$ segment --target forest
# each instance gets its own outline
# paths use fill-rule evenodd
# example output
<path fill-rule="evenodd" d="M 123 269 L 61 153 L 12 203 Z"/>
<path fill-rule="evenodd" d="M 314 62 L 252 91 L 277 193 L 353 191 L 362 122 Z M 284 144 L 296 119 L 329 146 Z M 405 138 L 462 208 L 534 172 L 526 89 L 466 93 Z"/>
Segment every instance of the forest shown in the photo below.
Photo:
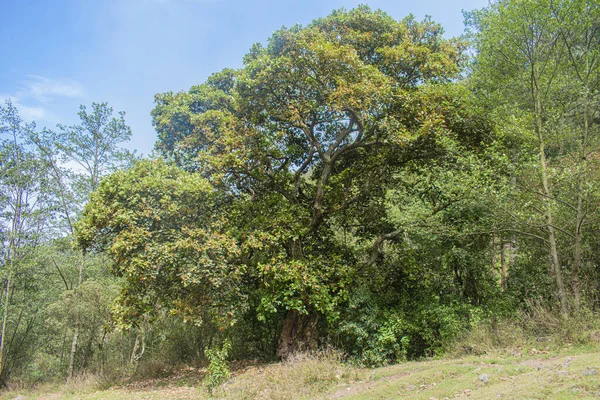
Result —
<path fill-rule="evenodd" d="M 249 50 L 240 69 L 223 69 L 187 91 L 156 93 L 151 118 L 158 135 L 153 155 L 141 157 L 125 148 L 132 134 L 124 112 L 116 112 L 106 102 L 80 106 L 79 123 L 42 129 L 20 117 L 18 108 L 8 100 L 0 109 L 0 385 L 6 386 L 68 381 L 92 373 L 110 383 L 143 371 L 184 364 L 208 365 L 207 385 L 213 388 L 229 376 L 228 362 L 238 360 L 282 361 L 294 354 L 328 348 L 343 352 L 345 361 L 364 366 L 380 366 L 461 351 L 476 355 L 480 349 L 469 337 L 481 331 L 500 347 L 512 331 L 534 339 L 584 344 L 600 330 L 600 59 L 600 3 L 582 0 L 495 0 L 484 9 L 465 12 L 465 35 L 447 39 L 441 26 L 429 18 L 419 21 L 410 15 L 401 20 L 367 6 L 338 10 L 307 25 L 283 28 Z"/>

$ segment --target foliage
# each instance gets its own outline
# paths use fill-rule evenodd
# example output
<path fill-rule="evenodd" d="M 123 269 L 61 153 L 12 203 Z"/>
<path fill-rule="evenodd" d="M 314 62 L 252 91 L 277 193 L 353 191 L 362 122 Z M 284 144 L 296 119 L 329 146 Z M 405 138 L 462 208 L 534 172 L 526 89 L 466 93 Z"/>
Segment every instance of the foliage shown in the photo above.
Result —
<path fill-rule="evenodd" d="M 229 340 L 225 340 L 220 348 L 215 348 L 207 349 L 205 353 L 209 363 L 203 383 L 209 393 L 212 394 L 213 390 L 221 384 L 229 379 L 230 375 L 230 371 L 227 359 L 231 350 L 231 343 Z"/>
<path fill-rule="evenodd" d="M 305 26 L 282 27 L 264 43 L 253 44 L 238 70 L 224 69 L 185 92 L 156 94 L 152 120 L 158 134 L 155 157 L 140 160 L 120 146 L 132 135 L 121 112 L 117 117 L 105 102 L 80 107 L 80 124 L 41 130 L 22 121 L 12 103 L 0 108 L 0 384 L 12 375 L 30 383 L 88 373 L 100 374 L 105 385 L 126 377 L 166 374 L 180 364 L 210 364 L 205 383 L 210 393 L 229 377 L 228 359 L 285 360 L 315 367 L 320 373 L 299 373 L 309 397 L 341 380 L 320 362 L 297 354 L 334 346 L 344 351 L 350 361 L 372 366 L 461 351 L 477 353 L 549 335 L 568 342 L 588 343 L 599 298 L 600 120 L 599 5 L 583 0 L 499 0 L 467 14 L 468 35 L 459 39 L 445 39 L 442 27 L 428 18 L 418 22 L 411 15 L 400 21 L 366 6 L 336 11 Z"/>
<path fill-rule="evenodd" d="M 597 209 L 596 189 L 598 140 L 597 108 L 600 71 L 597 61 L 598 47 L 597 23 L 600 10 L 597 5 L 582 1 L 497 1 L 486 8 L 468 14 L 472 36 L 478 52 L 471 79 L 473 88 L 487 107 L 502 133 L 499 143 L 510 156 L 515 166 L 512 170 L 512 193 L 508 193 L 506 207 L 497 207 L 499 229 L 513 232 L 512 243 L 529 240 L 523 237 L 536 238 L 545 245 L 555 281 L 555 291 L 563 314 L 569 314 L 569 302 L 577 311 L 581 297 L 581 284 L 586 264 L 596 262 L 593 255 L 586 250 L 590 233 L 587 226 L 598 217 L 593 210 Z M 571 284 L 566 287 L 562 280 L 569 273 Z M 527 246 L 525 254 L 534 248 Z"/>
<path fill-rule="evenodd" d="M 129 140 L 131 136 L 131 130 L 124 120 L 125 112 L 119 112 L 119 117 L 112 117 L 113 109 L 106 103 L 92 103 L 89 114 L 85 105 L 81 105 L 79 115 L 81 121 L 80 125 L 67 126 L 59 125 L 60 133 L 53 138 L 54 145 L 64 154 L 65 158 L 78 164 L 86 172 L 83 184 L 89 194 L 98 187 L 101 177 L 114 170 L 126 167 L 135 156 L 118 145 Z"/>
<path fill-rule="evenodd" d="M 162 307 L 198 325 L 205 321 L 225 328 L 234 322 L 243 297 L 237 285 L 244 268 L 232 266 L 229 260 L 239 256 L 239 248 L 223 228 L 226 222 L 225 217 L 218 216 L 218 195 L 207 181 L 198 175 L 190 174 L 159 161 L 144 160 L 129 170 L 115 173 L 103 181 L 86 208 L 84 216 L 78 224 L 78 239 L 81 246 L 99 249 L 106 243 L 113 262 L 112 271 L 125 279 L 120 305 L 114 316 L 122 327 L 146 314 L 151 314 Z"/>
<path fill-rule="evenodd" d="M 311 342 L 315 336 L 314 328 L 324 321 L 335 325 L 353 283 L 364 268 L 375 268 L 369 254 L 380 250 L 381 241 L 399 240 L 393 221 L 386 219 L 385 199 L 388 189 L 401 179 L 401 171 L 414 161 L 432 159 L 445 153 L 442 137 L 462 148 L 479 147 L 490 129 L 485 119 L 478 116 L 466 89 L 451 83 L 459 74 L 464 45 L 461 41 L 442 39 L 442 28 L 428 19 L 418 23 L 411 17 L 397 22 L 385 13 L 362 6 L 350 11 L 339 10 L 304 27 L 284 28 L 274 34 L 266 45 L 256 44 L 244 59 L 244 67 L 237 71 L 225 70 L 185 93 L 157 95 L 153 118 L 159 134 L 157 151 L 180 167 L 206 177 L 231 205 L 229 226 L 240 246 L 248 280 L 257 283 L 245 290 L 260 294 L 258 316 L 263 322 L 285 314 L 278 355 L 289 353 L 283 343 Z M 299 338 L 286 337 L 287 332 L 298 332 Z M 286 329 L 297 323 L 302 327 Z M 375 239 L 377 247 L 369 251 Z"/>

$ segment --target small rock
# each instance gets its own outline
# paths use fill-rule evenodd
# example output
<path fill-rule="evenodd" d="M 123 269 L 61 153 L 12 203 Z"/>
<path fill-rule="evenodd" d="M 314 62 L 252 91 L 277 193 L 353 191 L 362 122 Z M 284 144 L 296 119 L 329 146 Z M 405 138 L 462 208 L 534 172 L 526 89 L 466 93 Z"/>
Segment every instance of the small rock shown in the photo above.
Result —
<path fill-rule="evenodd" d="M 479 375 L 479 380 L 485 383 L 489 382 L 489 378 L 487 374 L 483 373 L 484 374 Z"/>
<path fill-rule="evenodd" d="M 503 394 L 499 393 L 496 395 L 496 398 L 502 398 L 503 396 Z"/>
<path fill-rule="evenodd" d="M 468 389 L 466 389 L 465 388 L 464 393 L 466 396 L 470 396 L 472 394 L 472 390 Z"/>
<path fill-rule="evenodd" d="M 405 389 L 409 391 L 412 391 L 416 389 L 416 386 L 412 385 L 409 385 L 405 386 Z"/>
<path fill-rule="evenodd" d="M 594 375 L 598 373 L 598 370 L 594 368 L 590 368 L 588 367 L 583 371 L 583 375 L 586 376 Z"/>

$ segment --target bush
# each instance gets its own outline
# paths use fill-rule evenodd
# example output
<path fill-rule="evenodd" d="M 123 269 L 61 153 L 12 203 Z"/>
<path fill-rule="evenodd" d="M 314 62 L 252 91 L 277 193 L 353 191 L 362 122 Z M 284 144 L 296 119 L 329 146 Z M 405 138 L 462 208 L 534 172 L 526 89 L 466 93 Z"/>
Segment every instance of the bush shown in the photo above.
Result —
<path fill-rule="evenodd" d="M 496 352 L 509 352 L 514 355 L 526 350 L 552 348 L 561 349 L 568 345 L 591 346 L 597 345 L 600 329 L 600 322 L 597 314 L 587 307 L 581 307 L 579 311 L 572 314 L 568 317 L 562 316 L 557 306 L 553 308 L 538 302 L 528 301 L 526 307 L 514 317 L 490 318 L 483 321 L 460 337 L 449 347 L 449 354 L 458 357 L 470 354 L 482 354 Z"/>
<path fill-rule="evenodd" d="M 231 349 L 231 341 L 226 339 L 220 349 L 216 348 L 206 350 L 205 353 L 209 361 L 209 365 L 203 383 L 209 394 L 212 394 L 213 390 L 221 384 L 229 379 L 230 373 L 229 363 L 227 362 L 227 358 Z"/>
<path fill-rule="evenodd" d="M 456 301 L 445 304 L 441 303 L 440 298 L 434 298 L 428 301 L 410 303 L 411 307 L 379 308 L 373 298 L 363 292 L 350 300 L 348 311 L 337 321 L 333 329 L 336 339 L 334 343 L 345 350 L 351 357 L 361 365 L 370 366 L 378 366 L 438 354 L 467 331 L 478 324 L 482 317 L 482 312 L 480 308 Z"/>

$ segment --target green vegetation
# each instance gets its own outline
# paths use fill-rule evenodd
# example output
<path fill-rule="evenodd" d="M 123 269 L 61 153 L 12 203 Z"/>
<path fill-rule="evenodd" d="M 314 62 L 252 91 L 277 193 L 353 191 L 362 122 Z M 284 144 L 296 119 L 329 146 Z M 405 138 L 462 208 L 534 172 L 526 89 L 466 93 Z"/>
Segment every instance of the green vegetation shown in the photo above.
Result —
<path fill-rule="evenodd" d="M 5 386 L 28 386 L 66 380 L 70 388 L 89 377 L 99 389 L 135 379 L 165 379 L 186 366 L 199 373 L 192 382 L 216 397 L 253 398 L 319 397 L 382 398 L 399 395 L 442 398 L 460 395 L 485 398 L 501 392 L 510 398 L 527 398 L 526 380 L 537 379 L 544 396 L 593 396 L 599 389 L 593 361 L 599 336 L 600 238 L 600 5 L 582 0 L 502 0 L 466 14 L 467 35 L 446 40 L 441 26 L 428 19 L 418 22 L 411 15 L 400 21 L 365 6 L 336 11 L 307 25 L 280 29 L 264 44 L 254 44 L 240 69 L 219 71 L 186 92 L 156 94 L 152 119 L 158 133 L 155 157 L 141 159 L 121 148 L 131 135 L 122 112 L 117 118 L 106 103 L 80 108 L 80 125 L 58 127 L 56 132 L 22 122 L 12 103 L 0 108 L 0 175 L 1 303 L 0 382 Z M 484 357 L 403 364 L 369 372 L 365 369 L 441 355 Z M 559 374 L 543 368 L 567 363 L 564 350 L 575 346 L 572 366 Z M 242 372 L 229 366 L 247 362 L 284 362 Z"/>
<path fill-rule="evenodd" d="M 91 389 L 89 383 L 58 387 L 42 387 L 36 390 L 7 392 L 3 398 L 12 399 L 19 395 L 28 399 L 45 398 L 78 399 L 204 399 L 212 398 L 285 400 L 290 399 L 381 399 L 401 397 L 420 399 L 468 398 L 479 399 L 499 398 L 508 399 L 595 399 L 600 391 L 599 354 L 597 350 L 584 352 L 568 350 L 557 353 L 541 352 L 533 355 L 505 354 L 500 353 L 478 357 L 470 356 L 457 359 L 450 359 L 406 362 L 392 366 L 369 369 L 353 367 L 341 363 L 335 353 L 328 352 L 313 356 L 296 355 L 281 363 L 257 366 L 248 366 L 233 372 L 231 380 L 213 392 L 211 396 L 196 386 L 196 380 L 187 381 L 178 374 L 189 374 L 202 375 L 205 371 L 187 370 L 175 375 L 171 380 L 140 381 L 126 385 L 102 390 Z"/>

